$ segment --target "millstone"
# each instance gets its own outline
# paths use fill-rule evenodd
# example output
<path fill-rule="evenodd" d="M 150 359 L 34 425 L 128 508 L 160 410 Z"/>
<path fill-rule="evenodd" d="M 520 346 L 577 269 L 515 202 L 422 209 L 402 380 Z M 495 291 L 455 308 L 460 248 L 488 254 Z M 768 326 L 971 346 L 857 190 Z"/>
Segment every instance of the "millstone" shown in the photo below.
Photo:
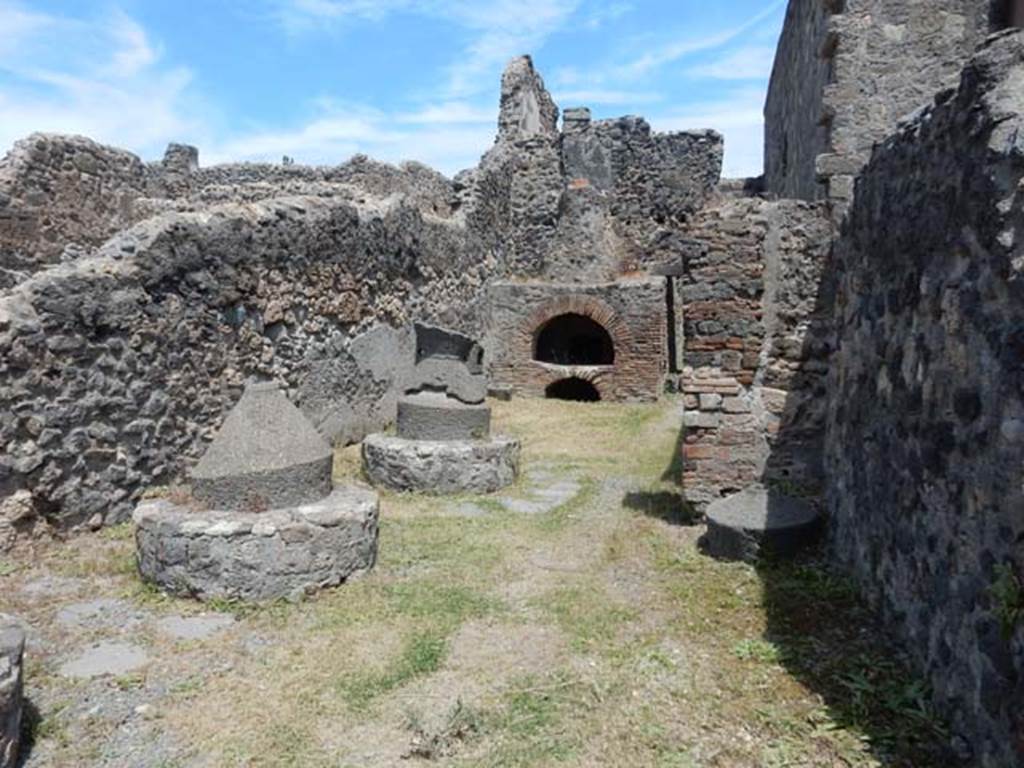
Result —
<path fill-rule="evenodd" d="M 397 418 L 397 429 L 399 437 L 417 440 L 466 440 L 486 438 L 490 432 L 491 408 L 484 404 L 466 404 L 440 393 L 425 392 L 401 398 L 398 403 Z"/>
<path fill-rule="evenodd" d="M 24 632 L 10 617 L 0 614 L 0 768 L 13 768 L 17 763 L 23 704 L 23 689 L 22 674 L 25 637 Z"/>
<path fill-rule="evenodd" d="M 324 499 L 308 504 L 256 514 L 233 511 L 196 511 L 166 499 L 148 500 L 139 505 L 134 514 L 139 571 L 143 578 L 170 593 L 204 600 L 219 599 L 262 601 L 297 596 L 342 583 L 348 578 L 373 568 L 377 555 L 379 506 L 376 492 L 352 487 L 339 487 Z"/>
<path fill-rule="evenodd" d="M 706 510 L 708 529 L 706 540 L 706 548 L 709 554 L 720 559 L 753 562 L 763 555 L 792 556 L 814 540 L 820 519 L 819 512 L 807 502 L 758 486 L 753 486 L 742 491 L 711 503 Z"/>
<path fill-rule="evenodd" d="M 498 490 L 513 483 L 518 475 L 520 446 L 517 440 L 496 436 L 485 440 L 456 440 L 440 441 L 410 440 L 405 438 L 375 434 L 367 437 L 362 444 L 363 466 L 367 476 L 374 485 L 400 491 L 416 491 L 441 494 L 466 492 L 487 493 Z"/>
<path fill-rule="evenodd" d="M 275 382 L 250 384 L 229 414 L 205 454 L 191 474 L 192 494 L 211 509 L 258 511 L 269 508 L 279 508 L 314 502 L 331 494 L 332 450 L 298 408 L 291 403 Z"/>

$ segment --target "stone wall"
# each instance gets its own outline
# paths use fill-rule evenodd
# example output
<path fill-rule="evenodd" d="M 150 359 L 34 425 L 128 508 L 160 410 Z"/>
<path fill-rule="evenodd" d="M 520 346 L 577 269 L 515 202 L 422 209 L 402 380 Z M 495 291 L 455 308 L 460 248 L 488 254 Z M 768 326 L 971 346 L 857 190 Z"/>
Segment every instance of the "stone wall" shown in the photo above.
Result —
<path fill-rule="evenodd" d="M 955 730 L 974 744 L 976 765 L 1006 766 L 1024 763 L 1024 624 L 1020 622 L 1024 573 L 1024 265 L 1021 255 L 1024 232 L 1024 89 L 1024 35 L 1015 32 L 992 39 L 966 67 L 959 89 L 940 93 L 933 108 L 907 123 L 877 149 L 857 184 L 855 199 L 836 252 L 839 281 L 835 317 L 838 346 L 829 374 L 826 449 L 832 552 L 856 577 L 883 617 L 928 674 L 938 702 L 952 715 Z"/>
<path fill-rule="evenodd" d="M 771 202 L 756 198 L 724 200 L 700 212 L 693 221 L 678 283 L 684 319 L 683 368 L 676 385 L 684 393 L 683 487 L 688 501 L 699 505 L 758 481 L 781 482 L 810 489 L 821 484 L 820 447 L 824 413 L 824 378 L 829 350 L 829 329 L 825 319 L 828 302 L 822 294 L 832 232 L 825 206 L 794 201 Z"/>
<path fill-rule="evenodd" d="M 791 0 L 787 9 L 783 30 L 777 48 L 764 111 L 765 123 L 764 169 L 766 188 L 780 197 L 810 200 L 823 199 L 828 189 L 817 179 L 816 158 L 829 149 L 829 132 L 824 118 L 823 95 L 832 75 L 831 59 L 823 54 L 833 7 L 837 5 L 817 0 Z"/>
<path fill-rule="evenodd" d="M 133 202 L 146 191 L 147 169 L 135 155 L 99 144 L 86 138 L 34 134 L 16 144 L 0 162 L 0 291 L 41 267 L 58 261 L 67 247 L 71 256 L 79 250 L 97 246 L 116 232 L 137 221 Z"/>
<path fill-rule="evenodd" d="M 558 111 L 528 56 L 512 61 L 502 80 L 502 111 L 496 144 L 482 159 L 478 168 L 459 175 L 454 182 L 464 201 L 468 225 L 507 260 L 514 273 L 558 282 L 605 283 L 672 258 L 671 238 L 710 197 L 721 176 L 723 138 L 712 130 L 656 134 L 642 118 L 631 117 L 591 122 L 589 109 L 567 109 L 561 133 L 557 125 Z"/>
<path fill-rule="evenodd" d="M 0 298 L 0 445 L 0 499 L 16 500 L 20 526 L 33 522 L 22 503 L 29 494 L 33 513 L 60 527 L 124 520 L 143 488 L 176 480 L 235 401 L 247 376 L 259 374 L 281 380 L 328 438 L 353 438 L 390 420 L 397 378 L 415 349 L 402 327 L 415 318 L 472 331 L 480 329 L 483 278 L 500 273 L 500 267 L 478 249 L 468 247 L 465 229 L 447 220 L 427 217 L 400 198 L 367 199 L 359 206 L 332 198 L 293 197 L 243 205 L 227 204 L 198 213 L 168 214 L 145 221 L 115 237 L 92 255 L 36 274 Z"/>
<path fill-rule="evenodd" d="M 92 251 L 118 232 L 142 220 L 162 213 L 199 211 L 224 202 L 249 202 L 290 195 L 341 197 L 357 202 L 366 195 L 377 197 L 397 195 L 428 216 L 451 217 L 456 202 L 451 182 L 438 172 L 412 161 L 396 167 L 357 155 L 342 165 L 321 167 L 257 163 L 230 164 L 201 168 L 196 148 L 171 143 L 162 162 L 145 164 L 135 155 L 82 137 L 34 134 L 15 145 L 0 163 L 0 291 L 8 289 L 35 272 L 57 263 L 72 261 Z"/>
<path fill-rule="evenodd" d="M 965 61 L 992 28 L 990 0 L 930 0 L 926 3 L 898 0 L 791 0 L 766 105 L 766 165 L 768 190 L 779 195 L 794 195 L 807 199 L 828 196 L 844 208 L 853 193 L 853 179 L 869 157 L 873 145 L 893 131 L 901 118 L 928 103 L 935 92 L 954 81 Z M 818 126 L 828 135 L 823 142 Z"/>
<path fill-rule="evenodd" d="M 495 384 L 512 386 L 516 391 L 527 396 L 544 397 L 546 388 L 554 382 L 575 377 L 592 382 L 603 400 L 655 401 L 663 393 L 667 354 L 667 328 L 665 278 L 648 278 L 598 285 L 539 283 L 494 283 L 488 291 L 488 317 L 485 344 L 491 376 Z M 614 364 L 605 366 L 570 366 L 541 362 L 534 359 L 537 334 L 548 321 L 565 314 L 573 314 L 591 318 L 609 333 L 614 345 Z"/>

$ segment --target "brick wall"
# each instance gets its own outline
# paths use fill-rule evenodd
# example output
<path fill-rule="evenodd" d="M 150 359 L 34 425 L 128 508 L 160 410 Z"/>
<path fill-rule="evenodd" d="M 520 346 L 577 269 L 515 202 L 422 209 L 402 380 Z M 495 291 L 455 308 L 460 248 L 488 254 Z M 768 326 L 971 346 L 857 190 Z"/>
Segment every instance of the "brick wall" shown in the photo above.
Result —
<path fill-rule="evenodd" d="M 547 386 L 563 378 L 576 377 L 593 382 L 604 400 L 625 401 L 649 401 L 657 399 L 663 391 L 668 356 L 666 291 L 664 278 L 649 278 L 598 285 L 578 285 L 535 283 L 496 283 L 489 288 L 489 319 L 486 345 L 492 378 L 496 384 L 513 386 L 518 393 L 529 396 L 543 397 Z M 537 334 L 549 320 L 564 314 L 578 314 L 593 319 L 609 332 L 615 347 L 615 364 L 608 366 L 561 366 L 534 360 L 534 347 Z"/>

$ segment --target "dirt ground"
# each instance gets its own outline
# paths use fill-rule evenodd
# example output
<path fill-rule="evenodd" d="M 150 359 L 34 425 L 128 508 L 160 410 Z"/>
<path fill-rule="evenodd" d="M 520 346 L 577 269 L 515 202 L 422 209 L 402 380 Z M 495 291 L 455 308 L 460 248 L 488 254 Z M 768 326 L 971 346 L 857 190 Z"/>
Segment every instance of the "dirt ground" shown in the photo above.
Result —
<path fill-rule="evenodd" d="M 926 691 L 884 643 L 848 584 L 811 558 L 796 564 L 741 565 L 716 562 L 700 553 L 702 529 L 671 482 L 682 406 L 671 400 L 648 406 L 527 401 L 495 404 L 495 429 L 523 440 L 524 473 L 516 487 L 495 496 L 447 498 L 383 494 L 379 562 L 370 575 L 302 602 L 253 607 L 174 600 L 142 584 L 135 575 L 131 526 L 46 544 L 0 561 L 0 612 L 14 613 L 31 629 L 27 655 L 26 766 L 196 767 L 203 766 L 723 766 L 949 766 L 949 736 L 924 703 Z M 338 452 L 337 480 L 358 483 L 358 448 Z"/>

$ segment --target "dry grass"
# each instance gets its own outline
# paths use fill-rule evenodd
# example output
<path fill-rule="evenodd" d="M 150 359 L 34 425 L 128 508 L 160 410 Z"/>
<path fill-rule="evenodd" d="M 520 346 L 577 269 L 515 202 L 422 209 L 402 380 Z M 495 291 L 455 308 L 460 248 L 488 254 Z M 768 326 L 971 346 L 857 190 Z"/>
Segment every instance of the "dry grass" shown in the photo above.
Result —
<path fill-rule="evenodd" d="M 495 428 L 522 439 L 527 477 L 512 494 L 569 474 L 581 481 L 580 495 L 547 515 L 514 515 L 489 498 L 449 499 L 383 494 L 380 563 L 369 576 L 299 605 L 279 604 L 241 613 L 236 630 L 204 646 L 206 668 L 184 657 L 163 666 L 165 675 L 177 671 L 179 681 L 157 705 L 161 727 L 183 748 L 179 765 L 250 766 L 653 766 L 921 766 L 946 764 L 931 756 L 942 733 L 911 694 L 913 682 L 878 650 L 874 633 L 857 629 L 863 616 L 848 588 L 812 565 L 762 570 L 711 561 L 696 550 L 700 528 L 674 524 L 635 499 L 671 493 L 664 475 L 673 463 L 679 418 L 677 403 L 643 406 L 517 401 L 495 404 Z M 117 533 L 102 540 L 111 567 L 102 573 L 80 544 L 60 568 L 91 575 L 124 595 L 132 583 L 123 566 L 131 542 Z M 336 476 L 358 477 L 358 450 L 339 451 Z M 188 610 L 180 601 L 153 602 L 145 592 L 134 592 L 139 604 L 154 610 Z M 469 500 L 488 514 L 465 518 L 458 511 Z"/>

